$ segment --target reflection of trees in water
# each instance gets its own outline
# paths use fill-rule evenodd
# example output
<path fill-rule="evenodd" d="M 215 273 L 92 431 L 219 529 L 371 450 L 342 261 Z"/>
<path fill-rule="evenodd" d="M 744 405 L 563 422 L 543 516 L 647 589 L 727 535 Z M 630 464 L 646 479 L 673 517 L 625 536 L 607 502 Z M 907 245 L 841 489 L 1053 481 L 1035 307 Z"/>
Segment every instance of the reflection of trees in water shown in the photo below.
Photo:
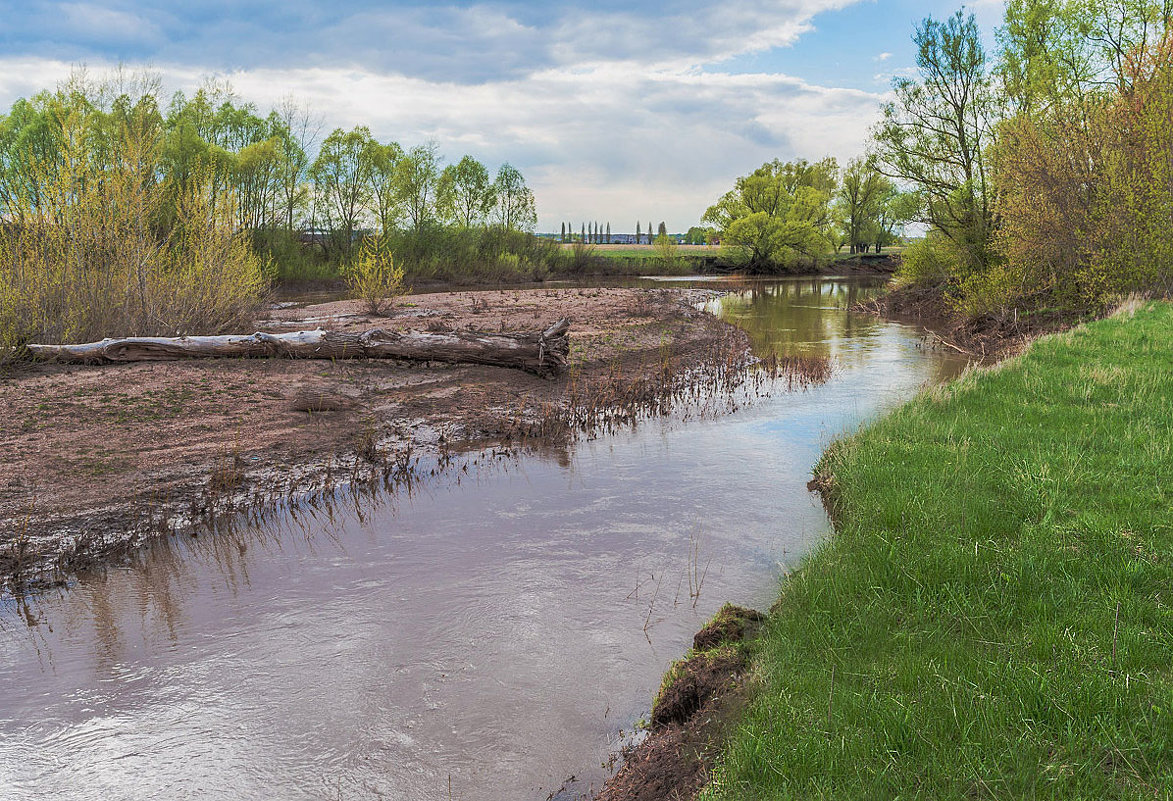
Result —
<path fill-rule="evenodd" d="M 827 280 L 815 277 L 752 284 L 737 295 L 724 299 L 723 306 L 726 316 L 747 331 L 758 353 L 772 352 L 781 355 L 808 355 L 830 357 L 839 355 L 846 341 L 866 334 L 879 326 L 879 321 L 871 317 L 846 312 L 851 306 L 875 294 L 881 285 L 873 279 Z"/>

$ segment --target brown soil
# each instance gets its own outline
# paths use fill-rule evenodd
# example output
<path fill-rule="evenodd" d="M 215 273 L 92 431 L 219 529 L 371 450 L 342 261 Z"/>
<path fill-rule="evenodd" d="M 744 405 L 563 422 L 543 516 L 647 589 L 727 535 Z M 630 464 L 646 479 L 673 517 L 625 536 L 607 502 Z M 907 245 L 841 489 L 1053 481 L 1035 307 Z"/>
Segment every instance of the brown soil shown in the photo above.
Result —
<path fill-rule="evenodd" d="M 704 651 L 719 647 L 723 644 L 743 641 L 766 617 L 760 612 L 727 603 L 694 637 L 693 648 L 697 651 Z"/>
<path fill-rule="evenodd" d="M 694 798 L 706 783 L 730 725 L 737 720 L 744 701 L 740 682 L 748 664 L 747 650 L 739 644 L 750 638 L 765 617 L 757 611 L 727 605 L 693 638 L 698 650 L 669 670 L 653 708 L 651 732 L 638 746 L 624 756 L 624 765 L 605 785 L 595 801 L 683 801 Z"/>
<path fill-rule="evenodd" d="M 874 299 L 861 304 L 858 310 L 898 319 L 910 319 L 925 327 L 938 346 L 973 356 L 983 361 L 1003 358 L 1019 352 L 1032 340 L 1042 335 L 1067 329 L 1084 320 L 1078 315 L 1050 310 L 1029 312 L 1015 310 L 969 318 L 959 315 L 950 303 L 945 286 L 922 287 L 911 286 L 894 288 Z"/>
<path fill-rule="evenodd" d="M 495 443 L 571 437 L 568 406 L 610 397 L 633 397 L 624 388 L 652 373 L 678 373 L 749 349 L 744 334 L 691 305 L 712 294 L 706 291 L 594 288 L 440 293 L 404 298 L 389 317 L 371 318 L 353 301 L 269 310 L 256 328 L 272 332 L 320 327 L 348 332 L 379 327 L 400 330 L 536 330 L 563 316 L 572 318 L 570 370 L 555 382 L 505 368 L 363 361 L 221 360 L 142 363 L 100 367 L 49 365 L 23 367 L 0 378 L 0 580 L 31 564 L 44 565 L 47 556 L 66 569 L 137 543 L 153 534 L 187 526 L 223 507 L 236 509 L 317 489 L 345 468 L 353 474 L 366 464 L 408 470 L 421 454 L 441 455 Z"/>
<path fill-rule="evenodd" d="M 894 254 L 860 254 L 833 262 L 824 272 L 839 275 L 867 275 L 890 276 L 898 270 L 901 263 L 899 256 Z"/>

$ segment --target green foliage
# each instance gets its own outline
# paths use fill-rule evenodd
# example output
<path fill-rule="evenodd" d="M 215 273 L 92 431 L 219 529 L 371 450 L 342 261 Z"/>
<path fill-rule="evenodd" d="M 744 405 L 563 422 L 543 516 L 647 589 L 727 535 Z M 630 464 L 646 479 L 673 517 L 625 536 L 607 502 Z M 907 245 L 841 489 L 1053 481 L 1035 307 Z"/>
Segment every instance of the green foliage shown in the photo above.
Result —
<path fill-rule="evenodd" d="M 531 232 L 536 224 L 536 210 L 533 192 L 527 187 L 521 172 L 507 163 L 501 166 L 492 187 L 492 194 L 495 199 L 495 223 L 507 231 L 518 231 Z"/>
<path fill-rule="evenodd" d="M 259 303 L 271 273 L 254 254 L 248 238 L 236 234 L 239 210 L 231 187 L 218 177 L 213 164 L 205 163 L 177 176 L 164 173 L 166 129 L 152 94 L 116 94 L 108 87 L 75 82 L 52 94 L 45 93 L 22 105 L 19 120 L 4 119 L 4 138 L 7 222 L 0 232 L 0 350 L 28 341 L 79 342 L 110 336 L 216 333 L 248 324 Z M 18 166 L 8 160 L 15 152 L 23 160 Z"/>
<path fill-rule="evenodd" d="M 718 238 L 718 233 L 714 228 L 706 226 L 704 227 L 694 226 L 689 228 L 685 235 L 685 243 L 691 245 L 704 245 L 709 243 Z"/>
<path fill-rule="evenodd" d="M 705 212 L 703 219 L 716 227 L 731 256 L 751 271 L 781 271 L 795 266 L 799 258 L 814 260 L 830 251 L 833 218 L 830 203 L 836 184 L 837 167 L 833 158 L 812 164 L 803 160 L 785 163 L 775 160 L 762 166 L 749 175 L 738 178 L 735 187 Z"/>
<path fill-rule="evenodd" d="M 364 301 L 368 314 L 379 317 L 389 311 L 395 298 L 410 292 L 410 288 L 404 284 L 404 268 L 396 265 L 392 254 L 384 243 L 374 238 L 367 238 L 362 244 L 344 271 L 345 282 L 352 298 Z"/>
<path fill-rule="evenodd" d="M 1007 85 L 1015 91 L 1015 113 L 1004 120 L 994 157 L 1002 222 L 995 241 L 998 253 L 1023 276 L 1021 299 L 1043 296 L 1048 303 L 1073 310 L 1100 312 L 1127 292 L 1168 292 L 1173 286 L 1173 145 L 1168 132 L 1173 113 L 1173 45 L 1167 37 L 1168 9 L 1162 4 L 1133 1 L 1095 8 L 1085 3 L 1044 3 L 1022 0 L 1007 7 L 1007 26 L 1002 35 Z"/>
<path fill-rule="evenodd" d="M 527 233 L 495 227 L 485 228 L 467 228 L 443 226 L 432 224 L 418 231 L 410 229 L 396 231 L 387 237 L 388 244 L 412 281 L 430 280 L 481 283 L 532 281 L 542 280 L 551 274 L 571 270 L 571 257 L 554 241 L 537 238 Z"/>
<path fill-rule="evenodd" d="M 951 241 L 936 231 L 930 231 L 926 237 L 911 242 L 903 251 L 900 268 L 897 275 L 898 281 L 903 285 L 934 286 L 943 284 L 958 272 L 959 260 L 955 247 Z"/>
<path fill-rule="evenodd" d="M 757 645 L 751 704 L 703 799 L 818 798 L 974 798 L 1128 799 L 1163 797 L 1173 785 L 1173 622 L 1168 605 L 1173 582 L 1173 527 L 1168 490 L 1173 484 L 1173 306 L 1163 302 L 1036 342 L 1023 357 L 929 392 L 829 451 L 819 470 L 833 478 L 836 534 L 788 580 Z"/>
<path fill-rule="evenodd" d="M 886 174 L 911 186 L 920 196 L 921 220 L 954 242 L 963 276 L 990 263 L 990 238 L 994 228 L 993 189 L 986 162 L 986 149 L 993 140 L 998 110 L 975 17 L 958 12 L 943 23 L 928 17 L 915 31 L 919 78 L 898 78 L 893 85 L 895 99 L 884 107 L 882 121 L 872 132 L 877 166 Z"/>
<path fill-rule="evenodd" d="M 438 190 L 438 207 L 442 218 L 467 228 L 485 221 L 496 204 L 497 200 L 494 186 L 484 165 L 470 156 L 464 156 L 457 164 L 446 167 L 441 174 Z M 565 238 L 565 225 L 563 225 L 563 238 Z"/>

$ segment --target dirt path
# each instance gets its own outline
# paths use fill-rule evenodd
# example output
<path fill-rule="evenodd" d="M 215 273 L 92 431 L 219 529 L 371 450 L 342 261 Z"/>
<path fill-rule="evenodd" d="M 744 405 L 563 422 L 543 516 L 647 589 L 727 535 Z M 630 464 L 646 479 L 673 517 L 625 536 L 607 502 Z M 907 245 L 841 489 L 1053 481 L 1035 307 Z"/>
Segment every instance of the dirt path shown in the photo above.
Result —
<path fill-rule="evenodd" d="M 267 332 L 321 327 L 349 332 L 378 327 L 400 330 L 467 329 L 496 331 L 535 330 L 563 316 L 572 318 L 570 371 L 555 382 L 503 368 L 362 362 L 239 360 L 143 363 L 102 367 L 41 365 L 0 379 L 0 579 L 30 565 L 53 563 L 66 570 L 125 549 L 153 534 L 185 526 L 218 513 L 317 489 L 339 472 L 410 470 L 413 459 L 503 442 L 566 438 L 585 420 L 597 419 L 581 407 L 640 398 L 649 375 L 676 373 L 747 352 L 745 335 L 693 306 L 707 291 L 595 288 L 440 293 L 407 297 L 388 318 L 369 318 L 355 301 L 269 310 L 256 327 Z"/>

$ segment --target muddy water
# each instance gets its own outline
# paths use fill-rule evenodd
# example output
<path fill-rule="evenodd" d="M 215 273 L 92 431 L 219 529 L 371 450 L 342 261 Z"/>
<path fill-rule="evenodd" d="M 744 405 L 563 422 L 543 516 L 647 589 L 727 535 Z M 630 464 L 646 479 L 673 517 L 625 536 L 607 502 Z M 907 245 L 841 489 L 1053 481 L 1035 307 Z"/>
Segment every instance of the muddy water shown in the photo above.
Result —
<path fill-rule="evenodd" d="M 84 577 L 68 590 L 21 604 L 7 600 L 0 616 L 0 798 L 55 799 L 242 798 L 246 799 L 539 799 L 578 796 L 607 776 L 602 764 L 647 709 L 664 667 L 687 648 L 692 633 L 725 599 L 764 608 L 776 594 L 779 578 L 827 535 L 828 524 L 818 502 L 804 488 L 814 461 L 830 439 L 962 367 L 948 355 L 921 350 L 917 330 L 847 313 L 845 307 L 873 290 L 859 281 L 807 280 L 752 284 L 714 306 L 750 331 L 758 348 L 830 354 L 837 362 L 832 382 L 804 393 L 780 393 L 717 419 L 665 420 L 579 445 L 573 451 L 512 460 L 484 456 L 406 496 L 284 522 L 278 528 L 158 544 L 132 566 Z"/>

